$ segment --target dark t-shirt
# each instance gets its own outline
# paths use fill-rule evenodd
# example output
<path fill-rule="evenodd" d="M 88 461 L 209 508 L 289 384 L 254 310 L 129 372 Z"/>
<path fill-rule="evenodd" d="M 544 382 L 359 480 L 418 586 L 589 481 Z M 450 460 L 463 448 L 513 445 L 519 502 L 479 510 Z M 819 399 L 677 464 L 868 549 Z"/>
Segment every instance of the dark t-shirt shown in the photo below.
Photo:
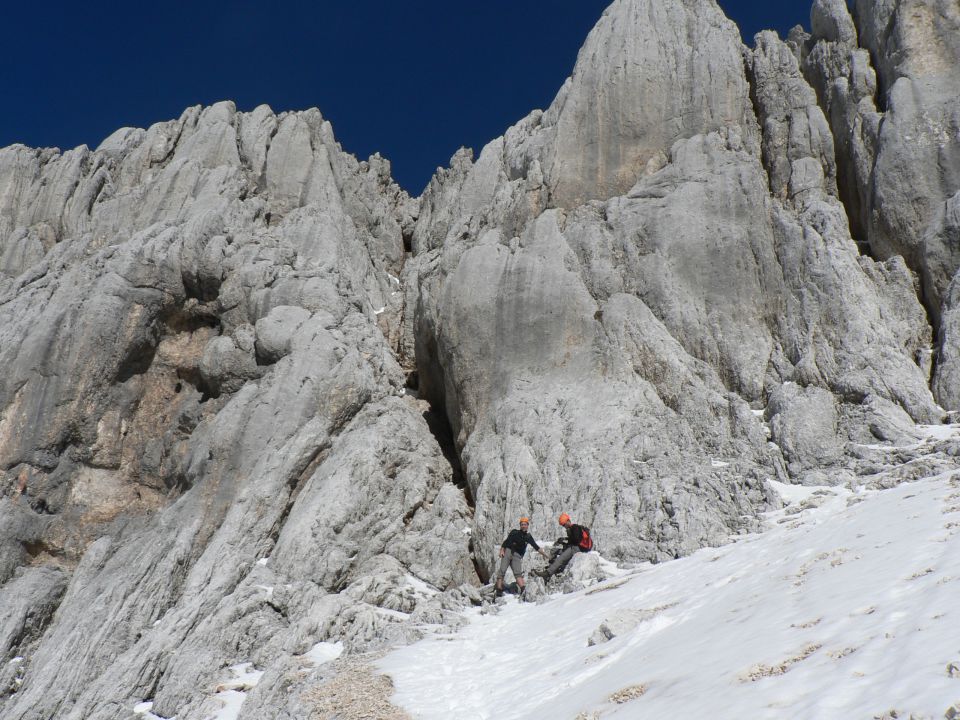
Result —
<path fill-rule="evenodd" d="M 517 529 L 511 530 L 506 539 L 502 544 L 503 548 L 509 549 L 517 553 L 522 557 L 525 553 L 527 544 L 531 546 L 536 550 L 540 550 L 539 546 L 531 535 L 527 532 Z"/>
<path fill-rule="evenodd" d="M 583 527 L 572 523 L 570 526 L 566 528 L 567 534 L 567 539 L 566 544 L 568 545 L 579 546 L 583 536 Z"/>

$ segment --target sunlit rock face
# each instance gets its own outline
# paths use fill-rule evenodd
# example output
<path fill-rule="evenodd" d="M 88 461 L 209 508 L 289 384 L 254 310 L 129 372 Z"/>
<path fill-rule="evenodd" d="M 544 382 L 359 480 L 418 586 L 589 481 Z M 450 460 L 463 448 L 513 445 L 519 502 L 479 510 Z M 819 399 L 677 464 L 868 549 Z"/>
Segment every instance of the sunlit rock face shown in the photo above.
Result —
<path fill-rule="evenodd" d="M 847 210 L 838 196 L 836 154 L 830 126 L 792 46 L 765 32 L 748 51 L 712 3 L 619 2 L 610 7 L 581 52 L 574 74 L 547 113 L 530 115 L 484 148 L 475 162 L 463 153 L 426 190 L 412 241 L 416 254 L 404 269 L 408 301 L 407 346 L 416 348 L 422 393 L 449 413 L 477 509 L 477 536 L 489 545 L 505 530 L 504 519 L 532 510 L 535 523 L 548 523 L 567 506 L 576 507 L 614 557 L 670 557 L 722 539 L 767 503 L 761 480 L 782 475 L 800 479 L 825 466 L 852 470 L 843 445 L 870 437 L 869 427 L 889 404 L 921 422 L 938 422 L 943 415 L 928 387 L 932 334 L 909 268 L 898 255 L 881 262 L 861 254 L 849 231 Z M 686 120 L 681 127 L 653 116 L 675 102 L 695 103 L 669 116 Z M 561 131 L 576 108 L 591 118 L 578 124 L 579 141 Z M 627 147 L 638 157 L 606 175 L 608 151 L 624 159 Z M 688 64 L 647 62 L 637 58 L 661 51 Z M 808 440 L 797 435 L 812 412 L 820 425 Z M 725 47 L 736 51 L 734 61 L 715 69 Z M 772 423 L 774 447 L 769 446 L 764 419 Z M 781 393 L 784 383 L 810 390 Z"/>
<path fill-rule="evenodd" d="M 960 223 L 957 216 L 960 199 L 960 75 L 955 71 L 960 61 L 960 7 L 950 0 L 914 0 L 898 3 L 881 0 L 857 0 L 851 16 L 844 3 L 819 1 L 813 5 L 813 35 L 799 43 L 804 71 L 815 87 L 832 126 L 842 178 L 841 190 L 855 233 L 878 258 L 902 255 L 920 282 L 918 293 L 940 338 L 933 387 L 937 400 L 949 410 L 960 410 L 955 381 L 960 353 L 950 320 L 956 305 L 948 289 L 960 266 Z"/>
<path fill-rule="evenodd" d="M 461 150 L 418 199 L 406 196 L 379 155 L 361 163 L 341 149 L 319 111 L 238 113 L 230 102 L 187 110 L 178 120 L 114 133 L 95 150 L 0 149 L 0 578 L 0 716 L 19 719 L 128 717 L 144 699 L 160 717 L 213 716 L 231 686 L 229 668 L 250 662 L 263 675 L 247 688 L 241 718 L 301 718 L 312 712 L 310 689 L 331 678 L 314 645 L 339 642 L 348 653 L 371 650 L 457 625 L 456 608 L 479 602 L 503 536 L 522 513 L 539 539 L 552 539 L 561 510 L 592 529 L 599 551 L 617 561 L 668 560 L 759 527 L 758 515 L 777 503 L 766 482 L 841 483 L 875 471 L 877 445 L 915 441 L 914 423 L 937 423 L 960 404 L 958 109 L 956 7 L 948 2 L 871 3 L 818 0 L 812 9 L 812 35 L 760 33 L 748 49 L 712 0 L 617 0 L 588 37 L 571 76 L 547 111 L 534 111 L 473 156 Z"/>
<path fill-rule="evenodd" d="M 159 713 L 200 713 L 205 679 L 212 680 L 228 656 L 302 653 L 317 641 L 382 635 L 377 614 L 360 624 L 344 621 L 345 608 L 358 614 L 369 602 L 341 592 L 391 559 L 403 572 L 393 573 L 393 591 L 403 597 L 409 573 L 441 590 L 476 577 L 469 555 L 470 510 L 415 398 L 404 397 L 405 376 L 394 348 L 401 302 L 396 280 L 403 263 L 403 228 L 416 204 L 391 182 L 386 161 L 358 162 L 340 150 L 328 125 L 316 111 L 276 115 L 265 106 L 244 115 L 225 102 L 148 129 L 118 131 L 93 152 L 81 148 L 62 155 L 14 146 L 2 152 L 4 212 L 0 361 L 7 370 L 0 381 L 0 464 L 4 472 L 0 571 L 10 593 L 29 588 L 40 609 L 7 636 L 8 653 L 28 655 L 25 680 L 3 699 L 3 717 L 112 717 L 151 696 Z"/>

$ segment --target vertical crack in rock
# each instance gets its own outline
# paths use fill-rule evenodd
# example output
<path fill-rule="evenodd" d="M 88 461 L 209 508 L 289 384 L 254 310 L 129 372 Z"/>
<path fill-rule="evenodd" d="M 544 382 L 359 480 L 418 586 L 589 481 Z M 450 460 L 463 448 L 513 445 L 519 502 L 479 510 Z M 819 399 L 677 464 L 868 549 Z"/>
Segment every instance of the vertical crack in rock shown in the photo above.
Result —
<path fill-rule="evenodd" d="M 460 490 L 472 516 L 476 510 L 476 503 L 470 485 L 467 481 L 454 437 L 453 427 L 442 401 L 423 399 L 427 407 L 421 414 L 450 468 L 452 484 Z M 481 583 L 487 583 L 488 574 L 477 556 L 473 537 L 471 536 L 468 547 L 475 573 Z M 407 387 L 410 394 L 419 397 L 421 373 L 414 369 L 407 376 Z"/>
<path fill-rule="evenodd" d="M 463 491 L 468 504 L 472 508 L 476 507 L 468 484 L 465 479 L 460 460 L 454 441 L 452 428 L 446 413 L 443 409 L 431 404 L 429 409 L 422 414 L 432 434 L 437 441 L 444 457 L 450 465 L 454 485 Z"/>
<path fill-rule="evenodd" d="M 476 505 L 475 500 L 464 474 L 459 454 L 457 450 L 450 421 L 442 407 L 431 404 L 423 414 L 424 419 L 437 442 L 445 459 L 450 465 L 453 484 L 462 491 L 467 504 L 471 511 L 475 513 Z M 469 550 L 478 579 L 483 583 L 487 583 L 488 575 L 476 556 L 476 549 L 472 537 L 469 543 Z"/>

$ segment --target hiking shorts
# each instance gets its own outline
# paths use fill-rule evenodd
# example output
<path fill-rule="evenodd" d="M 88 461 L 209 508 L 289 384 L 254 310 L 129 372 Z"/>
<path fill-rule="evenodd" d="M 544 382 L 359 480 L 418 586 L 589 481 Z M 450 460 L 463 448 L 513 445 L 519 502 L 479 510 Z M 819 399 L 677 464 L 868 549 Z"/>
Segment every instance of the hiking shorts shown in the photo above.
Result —
<path fill-rule="evenodd" d="M 504 576 L 508 567 L 510 567 L 515 578 L 518 579 L 523 578 L 522 563 L 523 556 L 509 549 L 505 549 L 504 554 L 500 561 L 499 568 L 497 574 L 497 579 L 502 579 Z"/>

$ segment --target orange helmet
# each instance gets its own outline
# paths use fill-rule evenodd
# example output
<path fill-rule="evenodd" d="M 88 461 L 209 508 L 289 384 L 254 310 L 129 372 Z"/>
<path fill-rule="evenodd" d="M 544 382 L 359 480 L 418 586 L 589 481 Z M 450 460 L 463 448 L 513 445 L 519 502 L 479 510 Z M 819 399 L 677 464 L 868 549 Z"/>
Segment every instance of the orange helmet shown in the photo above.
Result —
<path fill-rule="evenodd" d="M 529 518 L 525 516 L 519 519 L 519 523 L 523 524 L 524 523 L 530 524 L 529 523 Z"/>
<path fill-rule="evenodd" d="M 571 518 L 570 517 L 567 513 L 563 513 L 559 516 L 558 520 L 559 524 L 564 525 L 568 522 L 569 522 Z"/>

